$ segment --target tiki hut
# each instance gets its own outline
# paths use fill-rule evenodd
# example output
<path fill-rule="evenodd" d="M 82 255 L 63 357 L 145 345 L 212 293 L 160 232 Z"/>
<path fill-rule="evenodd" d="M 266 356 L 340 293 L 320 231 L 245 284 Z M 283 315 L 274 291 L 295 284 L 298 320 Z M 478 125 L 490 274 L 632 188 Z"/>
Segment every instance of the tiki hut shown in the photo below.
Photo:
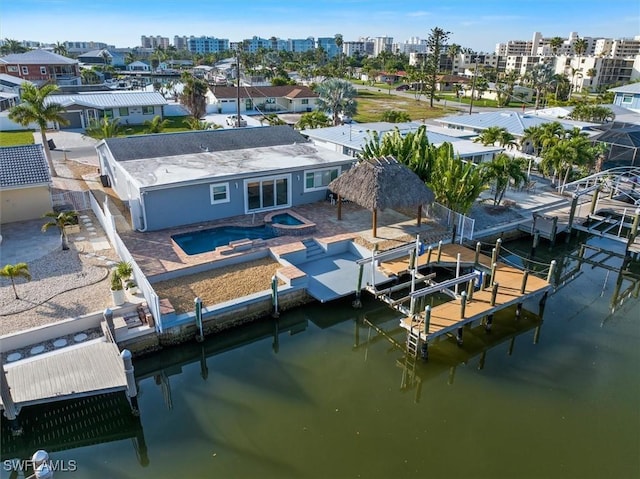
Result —
<path fill-rule="evenodd" d="M 391 156 L 370 160 L 361 160 L 349 170 L 331 182 L 328 186 L 329 190 L 337 195 L 338 219 L 341 219 L 341 199 L 347 199 L 373 212 L 372 231 L 373 237 L 377 237 L 377 211 L 389 208 L 399 208 L 416 207 L 418 226 L 421 222 L 421 214 L 423 204 L 434 202 L 434 194 L 414 172 Z"/>

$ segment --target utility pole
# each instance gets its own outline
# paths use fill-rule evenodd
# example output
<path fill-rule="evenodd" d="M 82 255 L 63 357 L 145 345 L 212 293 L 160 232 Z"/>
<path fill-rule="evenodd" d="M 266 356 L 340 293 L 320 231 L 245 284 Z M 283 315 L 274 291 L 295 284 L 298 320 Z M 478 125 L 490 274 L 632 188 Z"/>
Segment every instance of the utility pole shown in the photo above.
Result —
<path fill-rule="evenodd" d="M 236 82 L 237 80 L 236 98 L 237 102 L 236 123 L 236 128 L 240 127 L 241 118 L 240 113 L 240 51 L 241 47 L 239 43 L 237 49 L 236 64 L 237 68 L 236 71 L 237 75 Z"/>
<path fill-rule="evenodd" d="M 472 87 L 470 103 L 469 111 L 469 115 L 473 114 L 472 113 L 473 101 L 474 103 L 475 88 L 477 75 L 478 63 L 478 59 L 476 54 L 475 62 L 474 75 L 472 81 Z"/>

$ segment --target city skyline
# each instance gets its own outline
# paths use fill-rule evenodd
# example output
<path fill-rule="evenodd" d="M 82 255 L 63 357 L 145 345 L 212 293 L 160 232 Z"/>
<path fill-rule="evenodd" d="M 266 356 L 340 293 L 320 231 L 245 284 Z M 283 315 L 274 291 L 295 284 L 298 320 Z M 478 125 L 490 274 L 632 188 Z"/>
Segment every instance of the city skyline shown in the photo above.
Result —
<path fill-rule="evenodd" d="M 602 3 L 594 0 L 524 0 L 507 2 L 503 0 L 454 0 L 439 3 L 403 4 L 377 0 L 326 0 L 320 3 L 309 3 L 287 0 L 246 1 L 247 8 L 239 9 L 237 5 L 194 0 L 188 4 L 170 1 L 132 2 L 117 0 L 80 3 L 76 0 L 23 0 L 19 2 L 5 2 L 1 8 L 0 24 L 3 38 L 51 43 L 69 41 L 97 41 L 121 47 L 139 47 L 141 35 L 168 37 L 172 45 L 174 36 L 209 36 L 228 39 L 232 42 L 255 36 L 266 38 L 273 36 L 281 38 L 331 37 L 340 33 L 345 41 L 354 41 L 361 37 L 393 37 L 395 43 L 403 43 L 413 37 L 426 38 L 434 26 L 451 32 L 449 43 L 456 43 L 480 51 L 493 52 L 497 43 L 513 40 L 530 40 L 536 30 L 546 37 L 559 36 L 565 38 L 573 31 L 582 36 L 620 38 L 640 35 L 640 11 L 637 0 L 620 0 L 603 8 Z"/>

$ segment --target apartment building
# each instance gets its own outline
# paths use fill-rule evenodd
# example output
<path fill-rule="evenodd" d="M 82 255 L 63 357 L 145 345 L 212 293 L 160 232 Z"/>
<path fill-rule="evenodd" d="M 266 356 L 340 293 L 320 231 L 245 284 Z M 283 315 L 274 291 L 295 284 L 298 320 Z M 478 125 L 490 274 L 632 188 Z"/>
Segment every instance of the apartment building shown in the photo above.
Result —
<path fill-rule="evenodd" d="M 86 53 L 94 50 L 111 49 L 109 50 L 115 49 L 115 46 L 106 44 L 102 42 L 84 41 L 64 41 L 63 44 L 69 54 L 73 54 L 76 55 Z"/>
<path fill-rule="evenodd" d="M 169 38 L 161 36 L 146 36 L 142 35 L 141 38 L 141 47 L 146 48 L 153 48 L 155 49 L 160 47 L 166 49 L 169 45 Z"/>
<path fill-rule="evenodd" d="M 181 36 L 175 35 L 173 40 L 173 44 L 177 51 L 178 50 L 188 50 L 188 42 L 190 38 L 195 38 L 192 36 L 189 37 L 185 36 Z"/>
<path fill-rule="evenodd" d="M 200 37 L 190 37 L 187 41 L 187 50 L 193 53 L 200 54 L 220 53 L 229 50 L 229 39 L 220 39 L 213 37 L 202 36 Z"/>
<path fill-rule="evenodd" d="M 287 39 L 287 47 L 288 51 L 295 52 L 304 52 L 314 50 L 315 46 L 315 40 L 312 36 L 304 39 Z"/>
<path fill-rule="evenodd" d="M 393 53 L 393 37 L 388 37 L 375 37 L 373 40 L 374 49 L 373 51 L 373 55 L 376 56 L 383 52 Z"/>
<path fill-rule="evenodd" d="M 316 41 L 316 48 L 322 48 L 327 54 L 328 58 L 333 58 L 339 54 L 340 50 L 337 46 L 335 41 L 335 37 L 318 37 Z"/>

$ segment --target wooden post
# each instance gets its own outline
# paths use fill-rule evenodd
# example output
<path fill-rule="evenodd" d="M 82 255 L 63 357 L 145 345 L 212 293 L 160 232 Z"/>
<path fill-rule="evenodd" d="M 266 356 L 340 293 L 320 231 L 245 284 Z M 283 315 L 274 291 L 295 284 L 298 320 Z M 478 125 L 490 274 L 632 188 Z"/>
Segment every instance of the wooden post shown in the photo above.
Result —
<path fill-rule="evenodd" d="M 424 331 L 425 337 L 428 336 L 431 316 L 431 307 L 432 306 L 428 305 L 425 308 L 425 312 Z"/>
<path fill-rule="evenodd" d="M 418 205 L 417 220 L 417 226 L 419 227 L 421 226 L 422 212 L 422 204 Z"/>
<path fill-rule="evenodd" d="M 634 219 L 628 236 L 627 251 L 634 242 L 637 235 L 640 224 L 640 208 L 635 210 Z"/>
<path fill-rule="evenodd" d="M 533 237 L 533 241 L 530 256 L 532 260 L 535 256 L 536 250 L 539 243 L 539 240 L 540 234 L 538 230 L 536 230 Z"/>
<path fill-rule="evenodd" d="M 529 270 L 525 270 L 523 274 L 521 286 L 520 290 L 520 294 L 525 294 L 526 290 L 526 286 L 529 274 Z"/>
<path fill-rule="evenodd" d="M 456 277 L 457 279 L 460 275 L 461 253 L 458 253 L 456 259 Z M 455 294 L 458 294 L 459 289 L 459 285 L 457 282 L 454 287 Z"/>
<path fill-rule="evenodd" d="M 373 209 L 372 218 L 372 234 L 373 238 L 376 238 L 377 236 L 377 208 L 375 208 Z"/>
<path fill-rule="evenodd" d="M 0 353 L 0 397 L 4 406 L 4 415 L 9 420 L 11 427 L 12 435 L 17 436 L 21 435 L 23 431 L 18 421 L 18 410 L 14 404 L 10 388 L 6 376 L 6 372 L 4 367 L 2 355 Z"/>
<path fill-rule="evenodd" d="M 496 263 L 497 261 L 497 250 L 494 246 L 494 248 L 492 248 L 492 252 L 491 263 L 492 265 Z"/>
<path fill-rule="evenodd" d="M 462 346 L 463 342 L 463 328 L 461 327 L 457 329 L 456 339 L 458 346 Z"/>
<path fill-rule="evenodd" d="M 479 262 L 479 257 L 481 250 L 481 242 L 477 242 L 476 244 L 474 260 L 474 266 L 478 266 Z"/>
<path fill-rule="evenodd" d="M 279 317 L 278 290 L 278 280 L 276 275 L 273 275 L 271 281 L 272 297 L 273 311 L 272 315 L 275 319 Z"/>
<path fill-rule="evenodd" d="M 438 244 L 437 261 L 438 262 L 440 262 L 441 258 L 442 248 L 442 240 L 440 240 Z"/>
<path fill-rule="evenodd" d="M 360 264 L 359 267 L 357 283 L 355 294 L 356 294 L 356 298 L 352 305 L 355 308 L 360 308 L 362 307 L 361 298 L 361 294 L 363 274 L 364 264 Z"/>
<path fill-rule="evenodd" d="M 493 262 L 495 263 L 492 263 L 490 280 L 490 284 L 493 284 L 495 280 L 496 274 L 497 263 Z"/>
<path fill-rule="evenodd" d="M 590 208 L 590 215 L 594 214 L 594 213 L 596 209 L 600 190 L 600 186 L 597 186 L 593 193 L 592 200 Z"/>
<path fill-rule="evenodd" d="M 553 285 L 553 280 L 557 263 L 556 264 L 556 260 L 552 260 L 550 264 L 550 266 L 547 278 L 547 282 Z"/>
<path fill-rule="evenodd" d="M 194 298 L 195 312 L 195 317 L 196 325 L 198 329 L 199 333 L 196 337 L 197 342 L 202 342 L 204 339 L 203 331 L 202 312 L 202 300 L 198 297 Z"/>
<path fill-rule="evenodd" d="M 460 318 L 463 319 L 465 318 L 465 312 L 467 300 L 467 295 L 465 291 L 463 291 L 461 295 L 461 307 Z"/>
<path fill-rule="evenodd" d="M 432 246 L 429 246 L 428 248 L 427 255 L 427 259 L 426 264 L 429 265 L 431 261 L 432 251 L 433 250 Z"/>
<path fill-rule="evenodd" d="M 455 244 L 456 239 L 457 227 L 457 226 L 454 222 L 452 229 L 452 235 L 451 244 Z"/>
<path fill-rule="evenodd" d="M 338 193 L 337 196 L 337 218 L 338 220 L 342 220 L 342 200 L 340 195 Z"/>
<path fill-rule="evenodd" d="M 572 233 L 572 227 L 574 220 L 577 207 L 578 199 L 579 198 L 577 195 L 573 195 L 569 217 L 568 222 L 567 235 L 565 239 L 566 243 L 569 243 Z"/>
<path fill-rule="evenodd" d="M 132 356 L 130 350 L 124 349 L 120 355 L 123 362 L 125 375 L 127 382 L 127 395 L 129 399 L 133 413 L 137 416 L 139 413 L 138 409 L 137 396 L 137 388 L 135 380 L 134 369 L 132 362 Z"/>
<path fill-rule="evenodd" d="M 496 281 L 495 283 L 494 281 L 492 289 L 491 302 L 491 306 L 495 306 L 497 294 L 498 293 L 499 285 Z"/>
<path fill-rule="evenodd" d="M 503 239 L 499 238 L 496 241 L 495 249 L 496 251 L 496 262 L 499 257 L 502 240 Z"/>
<path fill-rule="evenodd" d="M 473 299 L 473 295 L 475 288 L 474 284 L 474 280 L 472 280 L 468 282 L 467 291 L 467 300 L 470 301 Z"/>
<path fill-rule="evenodd" d="M 558 218 L 556 215 L 552 220 L 551 242 L 550 249 L 555 245 L 556 238 L 557 232 L 557 228 Z"/>

